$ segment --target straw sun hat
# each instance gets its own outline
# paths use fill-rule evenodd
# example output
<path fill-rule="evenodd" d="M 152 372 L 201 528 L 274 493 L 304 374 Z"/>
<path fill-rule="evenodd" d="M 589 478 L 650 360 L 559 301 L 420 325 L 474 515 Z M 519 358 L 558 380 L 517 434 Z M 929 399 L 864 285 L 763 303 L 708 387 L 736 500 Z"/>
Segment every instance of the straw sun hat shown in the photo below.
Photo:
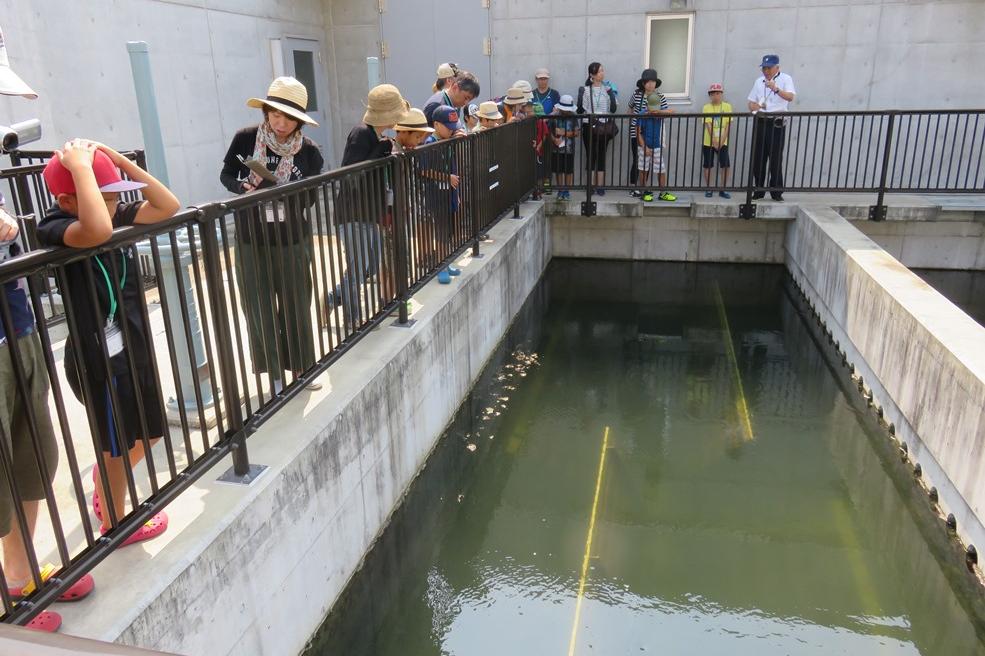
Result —
<path fill-rule="evenodd" d="M 416 131 L 428 133 L 432 133 L 436 130 L 429 126 L 425 115 L 422 110 L 416 108 L 412 108 L 407 111 L 395 125 L 395 130 L 400 131 Z"/>
<path fill-rule="evenodd" d="M 319 124 L 306 114 L 308 95 L 306 88 L 301 82 L 292 77 L 278 77 L 271 84 L 268 90 L 266 98 L 252 98 L 247 101 L 247 106 L 254 108 L 270 107 L 306 124 L 317 126 Z"/>
<path fill-rule="evenodd" d="M 396 86 L 389 84 L 383 84 L 375 87 L 369 91 L 367 108 L 363 118 L 364 124 L 372 126 L 389 126 L 394 125 L 400 121 L 410 107 L 409 102 L 404 99 Z"/>

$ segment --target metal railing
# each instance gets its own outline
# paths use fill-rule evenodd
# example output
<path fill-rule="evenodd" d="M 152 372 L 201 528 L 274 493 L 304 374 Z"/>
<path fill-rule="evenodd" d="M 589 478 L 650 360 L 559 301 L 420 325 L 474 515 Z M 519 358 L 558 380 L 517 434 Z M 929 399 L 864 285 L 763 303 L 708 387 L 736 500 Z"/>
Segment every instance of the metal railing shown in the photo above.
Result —
<path fill-rule="evenodd" d="M 0 435 L 0 494 L 10 494 L 13 525 L 30 534 L 19 477 L 32 472 L 41 483 L 40 499 L 45 501 L 33 539 L 24 541 L 34 592 L 21 601 L 10 598 L 5 573 L 0 569 L 0 602 L 6 623 L 25 624 L 230 453 L 235 476 L 250 472 L 246 438 L 362 337 L 393 315 L 396 325 L 409 325 L 408 304 L 411 295 L 468 248 L 477 256 L 485 231 L 535 189 L 535 167 L 530 153 L 536 127 L 529 121 L 324 173 L 308 179 L 185 210 L 162 223 L 117 229 L 107 243 L 92 249 L 41 248 L 0 264 L 0 285 L 25 284 L 35 317 L 44 317 L 45 280 L 54 279 L 64 295 L 68 343 L 63 345 L 44 320 L 15 338 L 15 316 L 5 293 L 0 295 L 0 322 L 9 338 L 6 346 L 18 401 L 24 404 L 26 456 L 3 447 L 11 436 Z M 110 296 L 126 299 L 116 314 L 120 335 L 107 335 L 103 328 Z M 126 436 L 147 455 L 140 463 L 107 454 L 126 450 Z M 100 536 L 101 519 L 89 509 L 95 485 L 104 491 L 99 505 L 109 531 Z M 56 559 L 55 575 L 42 581 L 43 558 Z M 57 471 L 49 453 L 53 443 L 65 465 Z M 155 281 L 145 288 L 136 282 L 144 278 Z M 107 272 L 94 269 L 95 257 Z M 55 357 L 64 351 L 64 368 Z"/>
<path fill-rule="evenodd" d="M 877 196 L 868 216 L 874 220 L 884 220 L 886 193 L 985 193 L 985 110 L 931 110 L 919 111 L 801 112 L 778 114 L 675 114 L 663 116 L 603 115 L 607 122 L 618 127 L 618 135 L 607 135 L 586 115 L 572 117 L 579 132 L 569 150 L 567 166 L 573 172 L 571 184 L 564 184 L 555 172 L 550 185 L 587 191 L 582 213 L 590 216 L 595 210 L 593 198 L 600 189 L 640 189 L 646 186 L 656 190 L 745 194 L 739 209 L 742 219 L 756 216 L 755 199 L 784 192 L 869 193 Z M 727 173 L 715 153 L 708 169 L 702 152 L 707 122 L 717 120 L 727 125 L 729 165 Z M 654 140 L 659 125 L 660 157 L 648 157 L 639 168 L 638 146 L 630 137 L 632 124 L 647 125 Z M 563 168 L 555 140 L 547 136 L 539 169 L 542 184 L 546 184 L 549 171 Z M 605 159 L 605 176 L 602 186 L 589 172 L 591 163 L 597 169 L 602 160 L 590 162 L 589 155 Z M 540 137 L 561 125 L 557 118 L 544 119 Z M 782 183 L 776 179 L 778 170 L 771 170 L 771 161 L 782 161 Z"/>

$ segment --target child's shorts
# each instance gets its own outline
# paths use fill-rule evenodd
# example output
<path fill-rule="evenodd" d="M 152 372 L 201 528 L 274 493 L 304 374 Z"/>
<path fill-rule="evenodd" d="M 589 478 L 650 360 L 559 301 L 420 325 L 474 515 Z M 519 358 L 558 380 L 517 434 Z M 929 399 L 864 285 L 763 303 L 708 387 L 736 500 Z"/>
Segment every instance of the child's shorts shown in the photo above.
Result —
<path fill-rule="evenodd" d="M 554 153 L 552 157 L 552 166 L 554 174 L 574 174 L 574 153 Z"/>
<path fill-rule="evenodd" d="M 661 174 L 666 172 L 666 168 L 662 156 L 662 148 L 656 148 L 652 149 L 650 155 L 646 154 L 646 147 L 638 147 L 637 168 L 642 173 L 654 173 Z"/>
<path fill-rule="evenodd" d="M 113 374 L 108 381 L 89 375 L 87 382 L 88 390 L 92 396 L 91 404 L 87 404 L 87 412 L 98 431 L 100 448 L 114 457 L 121 456 L 134 447 L 137 441 L 145 437 L 151 439 L 160 437 L 165 433 L 166 421 L 161 406 L 161 397 L 157 381 L 150 366 L 136 366 L 136 383 L 121 355 L 112 359 Z M 84 402 L 80 380 L 70 348 L 65 349 L 66 379 L 78 399 Z M 113 387 L 118 405 L 115 412 L 109 386 Z"/>
<path fill-rule="evenodd" d="M 0 344 L 0 430 L 0 446 L 6 450 L 9 457 L 15 484 L 22 501 L 38 501 L 45 498 L 44 488 L 53 478 L 58 462 L 58 447 L 48 408 L 49 382 L 40 340 L 35 332 L 17 339 L 17 347 L 24 370 L 27 398 L 18 393 L 10 353 L 11 344 L 7 343 Z M 13 500 L 8 481 L 0 467 L 0 536 L 9 533 L 13 516 Z M 29 420 L 29 408 L 35 423 L 37 440 L 46 468 L 47 482 L 43 476 L 35 454 Z"/>
<path fill-rule="evenodd" d="M 702 146 L 702 150 L 703 168 L 709 169 L 714 168 L 716 152 L 711 146 Z M 730 162 L 728 148 L 727 144 L 720 147 L 717 153 L 718 163 L 721 168 L 730 168 Z"/>

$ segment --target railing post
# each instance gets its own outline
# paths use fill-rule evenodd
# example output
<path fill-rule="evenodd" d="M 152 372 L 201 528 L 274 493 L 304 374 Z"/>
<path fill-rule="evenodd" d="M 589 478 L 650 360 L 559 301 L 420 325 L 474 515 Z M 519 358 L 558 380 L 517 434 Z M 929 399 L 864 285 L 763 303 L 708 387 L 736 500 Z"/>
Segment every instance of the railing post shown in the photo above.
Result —
<path fill-rule="evenodd" d="M 884 221 L 887 216 L 887 208 L 885 207 L 884 200 L 888 176 L 889 164 L 894 131 L 895 121 L 897 115 L 897 111 L 891 111 L 888 116 L 888 120 L 885 138 L 884 151 L 882 161 L 876 204 L 869 207 L 868 219 L 874 221 Z"/>
<path fill-rule="evenodd" d="M 484 186 L 483 164 L 480 157 L 481 149 L 479 143 L 479 137 L 471 134 L 467 139 L 465 146 L 466 158 L 469 164 L 468 169 L 470 173 L 469 182 L 471 191 L 470 206 L 472 221 L 472 239 L 471 258 L 481 258 L 480 245 L 480 235 L 484 224 L 482 214 L 483 203 L 482 193 Z"/>
<path fill-rule="evenodd" d="M 759 118 L 758 114 L 753 113 L 750 118 L 753 122 L 752 141 L 751 147 L 748 149 L 749 159 L 746 194 L 746 199 L 744 203 L 739 206 L 739 218 L 749 220 L 756 217 L 756 206 L 753 202 L 753 198 L 755 179 L 755 169 L 757 162 L 757 156 L 756 151 L 759 138 L 761 120 Z M 763 153 L 758 156 L 763 158 Z"/>
<path fill-rule="evenodd" d="M 407 305 L 409 298 L 409 247 L 408 230 L 411 199 L 407 178 L 408 174 L 408 159 L 406 155 L 399 155 L 394 159 L 393 182 L 394 197 L 393 214 L 393 219 L 395 262 L 396 269 L 395 273 L 396 295 L 398 302 L 398 319 L 394 325 L 401 327 L 408 327 L 414 323 L 410 320 Z"/>
<path fill-rule="evenodd" d="M 216 353 L 222 386 L 222 401 L 225 405 L 226 417 L 226 434 L 222 438 L 232 440 L 233 467 L 218 478 L 222 482 L 249 484 L 267 467 L 262 465 L 250 465 L 243 420 L 240 407 L 240 396 L 235 366 L 236 358 L 229 314 L 226 302 L 226 293 L 221 268 L 222 259 L 216 233 L 216 223 L 223 219 L 226 207 L 223 203 L 214 203 L 199 208 L 199 231 L 202 239 L 205 274 L 208 285 L 208 298 L 217 349 Z"/>

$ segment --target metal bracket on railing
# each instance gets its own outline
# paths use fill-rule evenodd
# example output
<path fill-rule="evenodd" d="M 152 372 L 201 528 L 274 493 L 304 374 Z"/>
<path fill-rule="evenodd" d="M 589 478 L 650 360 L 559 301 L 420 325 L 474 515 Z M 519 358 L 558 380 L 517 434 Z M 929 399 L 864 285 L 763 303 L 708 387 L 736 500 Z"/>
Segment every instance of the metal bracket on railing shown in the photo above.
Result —
<path fill-rule="evenodd" d="M 885 221 L 887 218 L 888 207 L 884 205 L 870 205 L 868 213 L 868 219 L 872 221 Z"/>
<path fill-rule="evenodd" d="M 740 219 L 749 220 L 757 217 L 757 205 L 754 203 L 744 203 L 739 205 L 739 215 Z"/>
<path fill-rule="evenodd" d="M 583 201 L 581 204 L 581 215 L 588 217 L 596 216 L 597 212 L 597 203 L 594 201 Z"/>

